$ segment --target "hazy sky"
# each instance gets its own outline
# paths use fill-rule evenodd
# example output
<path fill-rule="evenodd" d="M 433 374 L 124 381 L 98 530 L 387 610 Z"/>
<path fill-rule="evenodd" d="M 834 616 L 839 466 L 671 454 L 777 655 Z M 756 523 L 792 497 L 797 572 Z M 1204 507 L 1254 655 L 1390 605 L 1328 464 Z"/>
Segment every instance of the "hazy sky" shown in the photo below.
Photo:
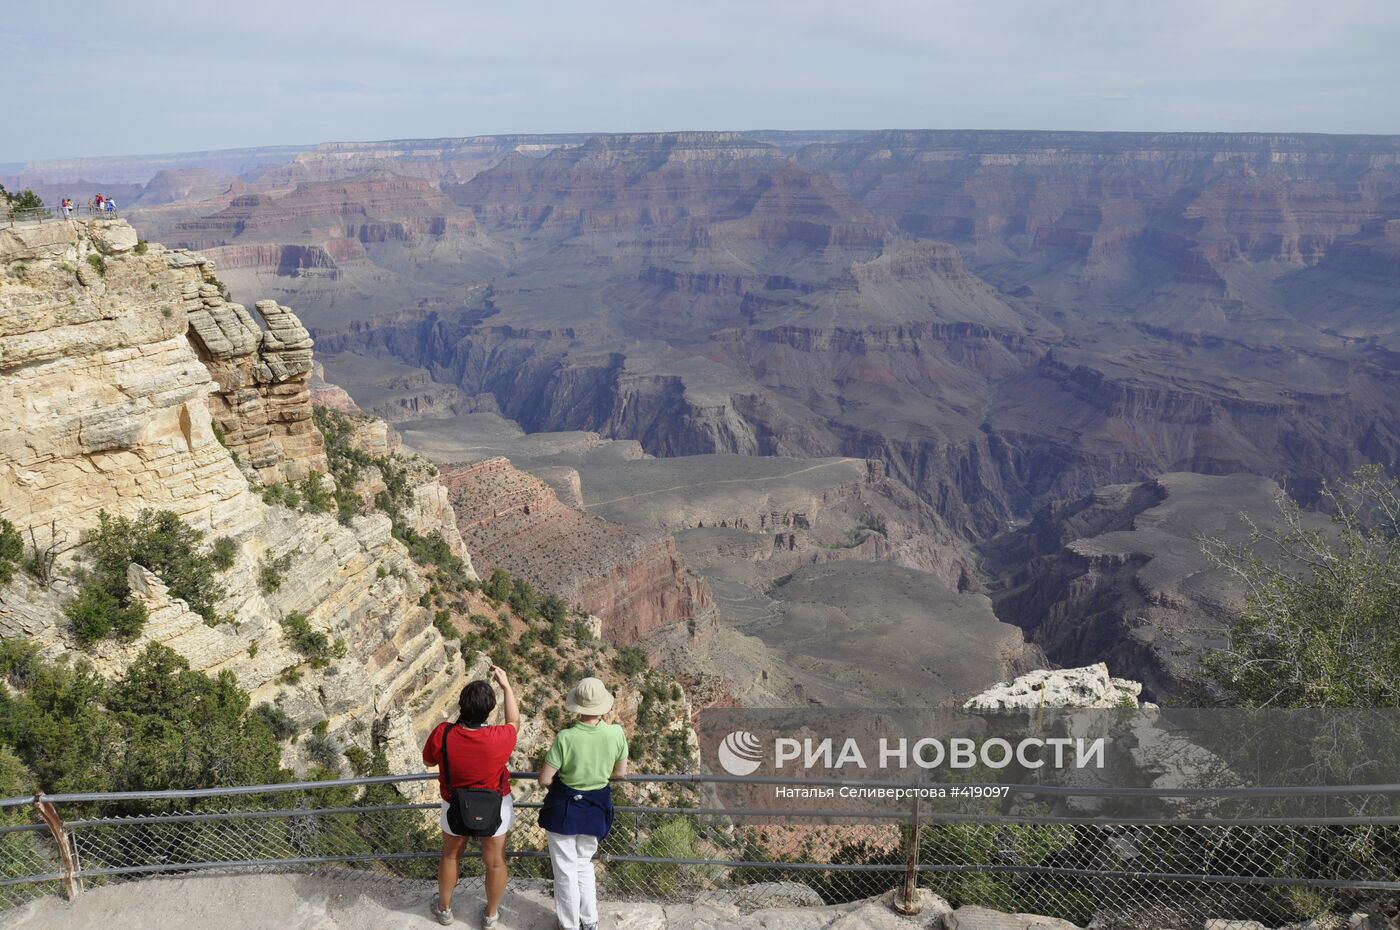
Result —
<path fill-rule="evenodd" d="M 328 141 L 524 132 L 747 128 L 1040 128 L 1150 130 L 1272 130 L 1397 133 L 1400 125 L 1400 2 L 1385 0 L 973 0 L 962 2 L 874 0 L 518 0 L 490 3 L 473 0 L 262 0 L 99 2 L 10 3 L 0 14 L 0 162 L 83 155 L 141 153 Z"/>

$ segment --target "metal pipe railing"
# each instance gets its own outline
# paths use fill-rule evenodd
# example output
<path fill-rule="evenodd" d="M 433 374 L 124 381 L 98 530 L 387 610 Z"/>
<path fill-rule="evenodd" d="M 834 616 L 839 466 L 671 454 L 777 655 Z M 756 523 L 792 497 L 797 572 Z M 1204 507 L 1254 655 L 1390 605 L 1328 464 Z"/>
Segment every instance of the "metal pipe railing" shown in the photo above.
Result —
<path fill-rule="evenodd" d="M 958 783 L 959 789 L 997 788 L 1023 794 L 1063 797 L 1210 798 L 1351 797 L 1371 795 L 1400 795 L 1400 784 L 1312 786 L 1265 786 L 1190 788 L 1063 786 L 1024 784 Z M 430 771 L 403 775 L 367 776 L 321 781 L 301 781 L 250 786 L 118 792 L 84 792 L 41 795 L 51 803 L 84 803 L 88 802 L 210 798 L 436 780 L 438 773 Z M 634 784 L 727 784 L 835 788 L 870 788 L 919 790 L 937 787 L 929 783 L 882 780 L 793 778 L 772 776 L 740 776 L 680 773 L 629 775 L 619 781 Z M 0 809 L 34 803 L 35 795 L 0 799 Z M 535 780 L 539 773 L 528 771 L 511 771 L 512 779 Z"/>

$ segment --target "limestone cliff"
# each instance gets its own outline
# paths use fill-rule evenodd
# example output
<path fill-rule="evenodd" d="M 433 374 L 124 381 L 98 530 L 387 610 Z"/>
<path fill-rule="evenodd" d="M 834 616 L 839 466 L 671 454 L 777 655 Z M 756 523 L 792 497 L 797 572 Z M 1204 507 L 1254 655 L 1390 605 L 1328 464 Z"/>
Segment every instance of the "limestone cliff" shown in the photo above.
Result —
<path fill-rule="evenodd" d="M 119 676 L 152 641 L 176 650 L 198 672 L 230 672 L 255 703 L 278 707 L 305 733 L 325 724 L 324 738 L 286 744 L 284 762 L 301 771 L 323 761 L 325 740 L 338 752 L 382 738 L 391 771 L 418 771 L 426 731 L 454 712 L 462 683 L 484 675 L 492 658 L 485 647 L 464 652 L 462 635 L 492 646 L 517 668 L 522 697 L 533 711 L 558 704 L 567 685 L 558 669 L 611 669 L 610 679 L 621 684 L 618 717 L 657 752 L 644 766 L 687 766 L 696 752 L 689 703 L 673 681 L 622 662 L 597 638 L 580 631 L 548 654 L 522 619 L 475 591 L 475 574 L 447 491 L 431 462 L 401 448 L 391 428 L 349 406 L 350 433 L 336 437 L 366 455 L 358 480 L 340 489 L 373 498 L 392 484 L 394 504 L 318 512 L 294 495 L 271 494 L 279 482 L 330 469 L 326 437 L 311 414 L 311 341 L 290 310 L 266 300 L 255 305 L 265 331 L 243 307 L 224 300 L 205 256 L 140 242 L 123 222 L 46 223 L 0 233 L 0 517 L 58 556 L 51 584 L 22 573 L 0 591 L 0 637 L 27 637 L 47 656 L 81 655 L 105 676 Z M 84 553 L 80 547 L 102 513 L 132 518 L 145 509 L 171 510 L 211 540 L 227 538 L 234 555 L 217 579 L 224 591 L 212 623 L 190 608 L 157 573 L 133 563 L 126 573 L 131 598 L 146 608 L 147 620 L 134 641 L 104 640 L 80 649 L 64 612 Z M 415 535 L 440 539 L 465 564 L 460 590 L 447 592 L 437 551 L 418 563 L 402 541 Z M 282 626 L 293 614 L 332 645 L 324 662 L 308 660 Z M 526 720 L 513 764 L 529 766 L 553 734 L 543 719 Z M 490 629 L 472 628 L 490 610 Z M 645 705 L 643 693 L 668 696 Z"/>
<path fill-rule="evenodd" d="M 163 642 L 203 671 L 230 670 L 255 700 L 280 706 L 304 730 L 326 720 L 330 738 L 341 747 L 367 744 L 375 724 L 400 751 L 389 762 L 400 770 L 414 770 L 417 740 L 454 698 L 464 672 L 457 643 L 445 640 L 420 602 L 428 586 L 382 514 L 356 516 L 348 522 L 265 504 L 235 462 L 240 448 L 259 477 L 293 477 L 325 463 L 306 393 L 311 343 L 289 312 L 266 302 L 258 308 L 270 328 L 262 332 L 240 306 L 223 303 L 209 281 L 213 270 L 201 256 L 138 243 L 134 230 L 119 221 L 54 223 L 6 231 L 0 249 L 0 410 L 0 516 L 59 551 L 59 579 L 49 588 L 23 577 L 0 593 L 0 636 L 28 635 L 53 656 L 75 649 L 61 607 L 69 594 L 74 551 L 101 511 L 130 517 L 145 508 L 167 509 L 214 537 L 228 536 L 236 546 L 235 562 L 220 578 L 228 593 L 219 608 L 232 622 L 210 626 L 142 567 L 131 567 L 133 594 L 147 605 L 151 617 L 135 643 L 102 642 L 89 656 L 101 672 L 117 675 L 149 641 Z M 345 649 L 323 669 L 311 668 L 283 637 L 279 620 L 295 611 Z M 295 564 L 295 579 L 279 585 L 260 583 L 261 567 L 278 562 Z M 225 417 L 231 452 L 217 439 L 211 407 Z"/>

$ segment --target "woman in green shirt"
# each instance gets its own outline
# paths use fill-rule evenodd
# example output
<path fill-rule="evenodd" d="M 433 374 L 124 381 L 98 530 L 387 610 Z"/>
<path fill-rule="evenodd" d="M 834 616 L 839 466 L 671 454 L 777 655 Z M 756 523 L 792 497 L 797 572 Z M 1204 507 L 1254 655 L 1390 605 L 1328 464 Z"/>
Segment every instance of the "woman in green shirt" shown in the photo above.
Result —
<path fill-rule="evenodd" d="M 614 819 L 609 781 L 627 775 L 628 744 L 622 727 L 602 721 L 615 700 L 603 682 L 595 678 L 584 678 L 566 697 L 565 708 L 579 717 L 574 725 L 560 732 L 548 752 L 538 780 L 548 792 L 539 814 L 539 825 L 546 830 L 553 870 L 556 913 L 562 930 L 596 930 L 598 919 L 595 875 L 592 861 L 600 840 L 606 836 Z"/>

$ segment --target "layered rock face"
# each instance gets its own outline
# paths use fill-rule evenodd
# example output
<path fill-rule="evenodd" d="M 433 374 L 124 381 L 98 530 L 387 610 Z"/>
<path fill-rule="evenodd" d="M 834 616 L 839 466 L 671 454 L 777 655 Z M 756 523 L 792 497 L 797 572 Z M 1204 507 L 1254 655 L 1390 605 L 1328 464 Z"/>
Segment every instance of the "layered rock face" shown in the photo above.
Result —
<path fill-rule="evenodd" d="M 236 238 L 248 242 L 276 241 L 278 236 L 294 229 L 304 236 L 328 240 L 331 252 L 341 240 L 366 244 L 424 236 L 473 235 L 477 224 L 471 213 L 455 207 L 434 185 L 420 179 L 406 178 L 379 169 L 343 182 L 306 182 L 285 195 L 250 193 L 234 198 L 225 210 L 203 219 L 184 222 L 178 230 L 181 239 L 195 246 L 225 245 Z"/>
<path fill-rule="evenodd" d="M 539 587 L 580 605 L 602 620 L 602 634 L 612 642 L 629 645 L 662 626 L 704 619 L 712 603 L 708 587 L 685 567 L 669 534 L 645 533 L 583 514 L 561 503 L 551 488 L 541 480 L 515 468 L 505 458 L 494 458 L 471 464 L 442 467 L 440 479 L 447 490 L 466 546 L 477 554 L 477 569 L 486 575 L 499 566 Z"/>
<path fill-rule="evenodd" d="M 380 142 L 342 142 L 324 143 L 297 154 L 283 164 L 261 167 L 253 177 L 260 186 L 287 186 L 308 181 L 338 181 L 373 170 L 390 170 L 399 175 L 444 183 L 461 183 L 514 154 L 539 157 L 556 148 L 581 144 L 587 138 L 581 135 L 551 134 L 547 135 L 500 135 Z"/>
<path fill-rule="evenodd" d="M 417 742 L 457 694 L 463 670 L 458 645 L 445 641 L 419 602 L 428 586 L 381 514 L 354 518 L 347 527 L 334 519 L 265 505 L 215 434 L 208 401 L 221 389 L 186 331 L 216 310 L 233 317 L 229 304 L 210 307 L 201 296 L 207 265 L 201 257 L 156 246 L 137 250 L 135 234 L 124 224 L 99 221 L 87 224 L 52 223 L 11 232 L 0 244 L 0 338 L 0 513 L 27 536 L 32 527 L 40 544 L 57 543 L 61 578 L 71 578 L 72 551 L 102 511 L 132 517 L 145 508 L 170 510 L 211 536 L 229 536 L 235 544 L 235 564 L 219 578 L 228 591 L 218 610 L 233 619 L 211 627 L 140 566 L 131 567 L 131 590 L 149 608 L 150 620 L 135 643 L 104 642 L 90 653 L 100 672 L 117 675 L 148 642 L 164 642 L 202 671 L 230 670 L 256 702 L 273 702 L 305 729 L 325 721 L 336 744 L 366 746 L 375 725 L 388 734 L 396 769 L 414 771 Z M 0 593 L 0 634 L 28 636 L 53 655 L 74 649 L 62 610 L 72 585 L 61 580 L 47 589 L 23 575 Z M 301 612 L 313 629 L 343 643 L 343 655 L 317 671 L 284 638 L 279 619 Z M 267 307 L 270 327 L 258 364 L 279 370 L 310 347 L 288 318 Z M 296 566 L 282 585 L 259 584 L 262 568 L 281 559 Z M 283 470 L 308 459 L 293 454 L 280 460 Z M 291 748 L 289 762 L 305 761 Z"/>
<path fill-rule="evenodd" d="M 203 285 L 202 265 L 184 254 L 155 249 L 135 255 L 136 235 L 127 225 L 99 221 L 81 228 L 55 223 L 11 229 L 0 243 L 0 263 L 25 262 L 23 278 L 5 278 L 0 338 L 0 391 L 6 416 L 0 424 L 0 455 L 4 455 L 3 510 L 18 527 L 60 525 L 71 548 L 101 508 L 126 513 L 133 503 L 173 511 L 198 527 L 234 534 L 248 530 L 259 516 L 247 507 L 248 483 L 212 432 L 206 399 L 214 383 L 188 343 L 185 288 Z"/>
<path fill-rule="evenodd" d="M 240 456 L 262 483 L 271 484 L 301 479 L 312 473 L 325 474 L 328 470 L 323 440 L 311 421 L 312 409 L 308 384 L 312 371 L 312 340 L 293 312 L 271 300 L 258 301 L 255 307 L 267 329 L 258 326 L 242 305 L 226 303 L 215 284 L 188 282 L 181 291 L 189 320 L 189 339 L 218 386 L 208 403 L 225 445 Z M 205 263 L 199 266 L 203 272 L 212 272 Z"/>
<path fill-rule="evenodd" d="M 985 132 L 879 132 L 860 139 L 814 144 L 799 151 L 802 164 L 830 171 L 847 182 L 867 206 L 913 232 L 942 239 L 1018 243 L 1012 247 L 1065 251 L 1096 264 L 1144 242 L 1182 261 L 1193 256 L 1208 263 L 1238 255 L 1303 264 L 1317 260 L 1337 236 L 1353 234 L 1395 189 L 1394 168 L 1400 161 L 1400 148 L 1393 137 L 1254 134 Z"/>
<path fill-rule="evenodd" d="M 478 215 L 494 241 L 513 245 L 508 275 L 496 275 L 460 309 L 388 315 L 344 327 L 329 314 L 313 322 L 319 338 L 336 352 L 415 366 L 470 398 L 489 394 L 502 413 L 531 431 L 580 429 L 638 441 L 652 454 L 846 455 L 879 460 L 965 537 L 986 537 L 1051 500 L 1079 497 L 1099 486 L 1173 471 L 1286 473 L 1292 491 L 1307 500 L 1318 479 L 1400 455 L 1390 260 L 1395 140 L 1288 137 L 921 133 L 839 139 L 792 151 L 723 133 L 601 137 L 539 158 L 509 158 L 448 192 Z"/>

